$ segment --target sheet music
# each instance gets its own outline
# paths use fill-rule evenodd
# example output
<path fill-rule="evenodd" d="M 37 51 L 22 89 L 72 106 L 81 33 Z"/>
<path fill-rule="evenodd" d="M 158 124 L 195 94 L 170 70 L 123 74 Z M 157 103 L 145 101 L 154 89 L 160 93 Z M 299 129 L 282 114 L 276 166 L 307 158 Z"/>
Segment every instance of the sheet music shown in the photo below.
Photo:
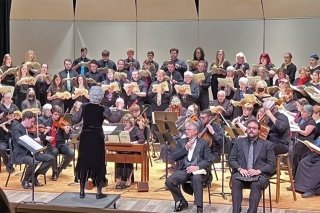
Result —
<path fill-rule="evenodd" d="M 104 134 L 107 135 L 111 134 L 117 127 L 118 126 L 113 126 L 107 125 L 109 126 L 102 126 Z"/>
<path fill-rule="evenodd" d="M 24 135 L 20 137 L 19 136 L 20 141 L 19 144 L 23 146 L 33 153 L 35 153 L 43 150 L 44 148 L 44 147 L 34 140 L 29 136 L 28 135 Z"/>

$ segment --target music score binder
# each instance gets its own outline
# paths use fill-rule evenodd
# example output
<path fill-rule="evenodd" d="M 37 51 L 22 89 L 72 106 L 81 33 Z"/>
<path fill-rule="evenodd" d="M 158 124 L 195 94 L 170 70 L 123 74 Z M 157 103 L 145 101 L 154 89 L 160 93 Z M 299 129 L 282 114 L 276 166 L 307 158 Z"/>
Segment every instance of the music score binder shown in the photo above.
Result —
<path fill-rule="evenodd" d="M 33 153 L 33 154 L 44 150 L 47 147 L 44 147 L 33 139 L 27 135 L 22 135 L 24 136 L 19 137 L 18 143 L 23 146 L 31 152 Z"/>

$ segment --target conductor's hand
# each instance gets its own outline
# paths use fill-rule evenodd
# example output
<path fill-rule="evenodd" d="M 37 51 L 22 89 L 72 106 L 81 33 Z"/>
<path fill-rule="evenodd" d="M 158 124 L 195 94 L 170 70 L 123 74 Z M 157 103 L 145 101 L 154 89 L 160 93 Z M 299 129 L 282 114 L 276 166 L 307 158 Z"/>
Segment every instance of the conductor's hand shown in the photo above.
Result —
<path fill-rule="evenodd" d="M 187 173 L 191 173 L 200 169 L 199 168 L 198 166 L 190 166 L 186 168 Z"/>
<path fill-rule="evenodd" d="M 213 135 L 215 134 L 215 132 L 213 128 L 210 124 L 207 124 L 206 126 L 209 132 Z"/>

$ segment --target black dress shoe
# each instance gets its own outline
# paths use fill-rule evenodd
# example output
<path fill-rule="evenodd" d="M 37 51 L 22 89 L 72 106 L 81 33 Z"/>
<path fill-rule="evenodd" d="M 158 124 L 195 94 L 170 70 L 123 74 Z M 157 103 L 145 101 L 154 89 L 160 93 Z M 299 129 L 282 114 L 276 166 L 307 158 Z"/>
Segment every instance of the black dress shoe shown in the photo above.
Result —
<path fill-rule="evenodd" d="M 37 186 L 43 186 L 43 184 L 39 182 L 37 178 L 35 178 L 35 182 L 34 185 Z"/>
<path fill-rule="evenodd" d="M 53 181 L 57 181 L 58 177 L 57 172 L 56 171 L 52 173 L 52 179 Z"/>
<path fill-rule="evenodd" d="M 79 199 L 84 199 L 86 195 L 85 192 L 80 192 L 79 197 L 81 198 Z"/>
<path fill-rule="evenodd" d="M 32 187 L 30 183 L 27 181 L 23 181 L 22 183 L 22 187 L 25 189 L 30 189 Z"/>
<path fill-rule="evenodd" d="M 96 195 L 96 199 L 100 199 L 108 197 L 106 196 L 108 195 L 101 193 L 97 193 Z"/>
<path fill-rule="evenodd" d="M 176 203 L 174 210 L 174 212 L 179 212 L 183 210 L 188 208 L 188 203 L 185 201 L 180 201 Z"/>
<path fill-rule="evenodd" d="M 203 213 L 203 207 L 198 206 L 197 209 L 197 213 Z"/>

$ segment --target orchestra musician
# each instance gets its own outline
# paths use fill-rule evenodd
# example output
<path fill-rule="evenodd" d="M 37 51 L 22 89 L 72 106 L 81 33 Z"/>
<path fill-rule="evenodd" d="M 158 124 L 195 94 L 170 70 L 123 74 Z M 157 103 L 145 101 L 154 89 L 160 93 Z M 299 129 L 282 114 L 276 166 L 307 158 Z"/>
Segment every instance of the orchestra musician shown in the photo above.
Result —
<path fill-rule="evenodd" d="M 42 64 L 40 68 L 40 73 L 38 73 L 44 76 L 42 77 L 37 77 L 37 80 L 35 85 L 36 97 L 38 97 L 39 100 L 41 104 L 41 106 L 45 105 L 47 102 L 47 94 L 46 92 L 48 88 L 51 83 L 50 79 L 52 78 L 50 74 L 48 72 L 48 64 Z"/>
<path fill-rule="evenodd" d="M 181 136 L 185 132 L 184 125 L 187 122 L 191 120 L 195 121 L 199 121 L 199 112 L 200 114 L 199 106 L 195 104 L 193 104 L 188 107 L 184 116 L 179 116 L 175 123 L 180 134 Z M 161 150 L 160 152 L 160 157 L 161 155 Z M 163 159 L 165 159 L 164 157 Z"/>
<path fill-rule="evenodd" d="M 263 121 L 269 128 L 269 133 L 266 139 L 272 142 L 273 142 L 275 154 L 277 155 L 279 154 L 283 154 L 288 153 L 289 146 L 290 140 L 290 127 L 288 118 L 283 114 L 278 111 L 275 101 L 271 100 L 268 100 L 263 103 L 263 109 L 261 112 L 263 116 L 264 114 L 264 119 L 262 118 L 258 121 L 261 122 Z"/>
<path fill-rule="evenodd" d="M 173 197 L 175 203 L 174 212 L 179 212 L 183 210 L 188 208 L 188 203 L 181 192 L 180 185 L 186 183 L 187 181 L 191 181 L 191 185 L 193 189 L 194 195 L 194 203 L 197 208 L 198 213 L 203 213 L 203 175 L 195 175 L 192 173 L 199 170 L 204 169 L 206 170 L 210 168 L 212 162 L 211 159 L 212 159 L 209 147 L 207 142 L 197 137 L 199 130 L 199 124 L 195 121 L 190 121 L 185 124 L 186 133 L 186 138 L 178 139 L 177 144 L 173 152 L 172 157 L 174 161 L 178 162 L 178 166 L 175 172 L 167 178 L 165 184 L 171 193 Z"/>
<path fill-rule="evenodd" d="M 52 155 L 43 153 L 36 153 L 35 156 L 35 167 L 37 167 L 37 164 L 41 163 L 40 167 L 36 170 L 34 174 L 32 174 L 33 160 L 33 157 L 31 152 L 23 146 L 19 144 L 20 137 L 27 134 L 27 129 L 32 127 L 35 123 L 36 115 L 30 111 L 27 111 L 22 114 L 22 119 L 21 123 L 19 122 L 14 122 L 12 125 L 11 130 L 13 149 L 13 156 L 12 156 L 16 163 L 21 164 L 26 164 L 27 166 L 22 183 L 22 187 L 25 189 L 29 189 L 33 186 L 31 186 L 32 175 L 34 175 L 35 179 L 35 186 L 43 186 L 37 179 L 38 175 L 45 175 L 48 170 L 53 164 L 54 158 Z M 39 143 L 41 142 L 39 138 L 33 139 Z"/>
<path fill-rule="evenodd" d="M 73 62 L 72 67 L 73 71 L 74 70 L 79 74 L 85 76 L 85 74 L 89 71 L 87 66 L 84 66 L 83 62 L 89 62 L 90 60 L 91 59 L 87 58 L 87 53 L 88 51 L 86 47 L 82 47 L 80 50 L 80 57 L 75 59 Z"/>
<path fill-rule="evenodd" d="M 173 62 L 175 66 L 175 70 L 179 72 L 182 75 L 180 76 L 184 76 L 184 72 L 187 71 L 187 64 L 184 60 L 178 59 L 179 49 L 175 48 L 171 48 L 169 52 L 170 52 L 170 60 L 168 61 L 164 61 L 160 69 L 166 71 L 168 71 L 167 67 L 167 63 L 171 61 Z"/>
<path fill-rule="evenodd" d="M 105 77 L 103 73 L 98 71 L 97 69 L 99 65 L 97 61 L 98 60 L 93 59 L 91 61 L 90 59 L 89 66 L 89 70 L 85 75 L 85 76 L 87 79 L 90 78 L 94 80 L 95 82 L 99 84 L 100 83 L 105 80 Z M 94 85 L 96 83 L 88 83 L 89 88 L 90 87 Z"/>
<path fill-rule="evenodd" d="M 238 125 L 240 129 L 244 132 L 246 132 L 246 127 L 249 121 L 250 121 L 256 118 L 252 115 L 254 107 L 251 103 L 244 103 L 242 107 L 242 116 L 237 117 L 231 122 Z"/>
<path fill-rule="evenodd" d="M 308 68 L 309 72 L 312 74 L 315 70 L 320 69 L 320 65 L 318 64 L 319 56 L 316 54 L 314 54 L 310 56 L 309 59 L 309 64 L 310 66 Z"/>
<path fill-rule="evenodd" d="M 204 51 L 202 47 L 198 47 L 194 50 L 193 54 L 193 58 L 192 63 L 189 67 L 189 70 L 193 72 L 197 70 L 197 66 L 199 62 L 202 61 L 203 61 L 204 65 L 204 71 L 206 72 L 208 67 L 208 63 L 205 59 L 205 55 Z M 198 62 L 198 63 L 194 63 L 194 62 Z"/>
<path fill-rule="evenodd" d="M 74 156 L 74 151 L 66 144 L 66 140 L 70 138 L 71 129 L 69 124 L 65 122 L 62 116 L 63 112 L 59 106 L 56 105 L 51 108 L 51 119 L 47 119 L 45 123 L 40 123 L 46 127 L 46 129 L 42 136 L 44 143 L 47 147 L 46 152 L 54 157 L 54 161 L 52 167 L 52 180 L 55 181 L 57 180 L 60 174 L 68 165 L 72 160 Z M 63 154 L 63 160 L 60 166 L 57 165 L 57 158 L 58 154 Z"/>
<path fill-rule="evenodd" d="M 226 99 L 226 95 L 224 90 L 220 90 L 217 94 L 217 99 L 213 101 L 213 106 L 221 106 L 226 111 L 222 112 L 222 114 L 225 118 L 230 120 L 232 118 L 233 110 L 233 106 L 230 101 L 231 100 Z"/>
<path fill-rule="evenodd" d="M 38 108 L 40 111 L 41 107 L 41 104 L 39 100 L 37 100 L 35 92 L 35 89 L 34 88 L 30 88 L 27 90 L 27 94 L 26 99 L 22 102 L 21 107 L 22 110 L 33 108 Z"/>
<path fill-rule="evenodd" d="M 126 106 L 129 108 L 134 104 L 139 104 L 137 105 L 142 106 L 144 102 L 145 98 L 147 94 L 147 86 L 144 81 L 140 80 L 139 74 L 138 70 L 132 70 L 131 74 L 132 80 L 129 82 L 136 82 L 139 88 L 139 92 L 133 91 L 133 87 L 129 88 L 128 91 L 125 91 Z"/>
<path fill-rule="evenodd" d="M 115 163 L 115 170 L 116 184 L 116 188 L 120 189 L 123 188 L 130 187 L 132 182 L 134 181 L 133 168 L 133 164 L 131 163 Z M 136 126 L 135 125 L 133 116 L 131 114 L 127 114 L 122 117 L 122 122 L 124 126 L 123 130 L 128 132 L 130 137 L 130 140 L 131 144 L 142 144 L 145 142 L 145 138 L 143 132 Z M 124 181 L 125 182 L 124 186 L 122 183 L 120 183 Z M 129 154 L 131 153 L 126 152 Z"/>
<path fill-rule="evenodd" d="M 210 65 L 211 69 L 214 68 L 221 68 L 225 70 L 227 69 L 227 67 L 231 65 L 229 61 L 225 59 L 225 54 L 223 50 L 219 50 L 216 52 L 215 61 Z M 211 88 L 214 101 L 216 98 L 217 100 L 218 86 L 218 78 L 225 78 L 226 74 L 227 73 L 216 73 L 218 74 L 213 74 L 211 80 Z"/>
<path fill-rule="evenodd" d="M 196 102 L 196 101 L 199 96 L 200 92 L 199 85 L 195 83 L 192 79 L 193 77 L 193 73 L 190 71 L 186 71 L 184 74 L 184 82 L 179 84 L 184 85 L 188 85 L 190 86 L 191 94 L 186 94 L 186 91 L 184 91 L 180 90 L 178 94 L 179 99 L 181 100 L 182 104 L 183 107 L 187 108 L 191 105 Z"/>
<path fill-rule="evenodd" d="M 56 93 L 59 92 L 64 92 L 65 90 L 65 88 L 63 84 L 62 85 L 61 77 L 57 74 L 56 73 L 53 77 L 53 79 L 52 83 L 49 87 L 46 92 L 47 92 L 47 100 L 51 102 L 50 103 L 52 106 L 57 105 L 62 108 L 63 112 L 64 110 L 64 100 L 61 99 L 56 96 Z"/>
<path fill-rule="evenodd" d="M 187 111 L 187 109 L 186 108 L 182 106 L 181 101 L 178 96 L 175 95 L 171 97 L 170 103 L 167 109 L 165 109 L 165 111 L 172 112 L 176 112 L 178 117 L 178 118 L 182 116 L 185 116 Z"/>
<path fill-rule="evenodd" d="M 25 79 L 28 77 L 29 77 L 28 68 L 27 70 L 27 65 L 24 64 L 20 66 L 17 76 L 16 80 L 17 84 L 15 87 L 13 95 L 15 102 L 19 109 L 21 109 L 21 105 L 24 100 L 26 99 L 27 91 L 30 87 L 34 87 L 35 86 L 30 83 L 24 82 L 19 83 L 20 80 Z"/>
<path fill-rule="evenodd" d="M 103 50 L 101 54 L 102 57 L 103 58 L 98 61 L 99 66 L 97 67 L 102 68 L 103 68 L 107 67 L 108 69 L 117 70 L 117 67 L 114 61 L 113 61 L 109 58 L 110 56 L 110 52 L 107 50 Z"/>
<path fill-rule="evenodd" d="M 259 137 L 260 123 L 255 120 L 248 121 L 247 130 L 247 137 L 236 139 L 229 158 L 229 164 L 233 171 L 231 180 L 232 190 L 232 201 L 233 213 L 240 213 L 244 187 L 249 187 L 250 191 L 249 208 L 247 212 L 253 213 L 258 211 L 258 206 L 261 196 L 262 190 L 267 188 L 269 184 L 269 181 L 276 167 L 276 160 L 273 145 L 270 141 L 260 138 Z M 252 177 L 250 178 L 258 177 L 256 181 L 252 180 L 244 181 L 240 179 L 244 177 Z"/>
<path fill-rule="evenodd" d="M 125 65 L 125 69 L 128 70 L 128 79 L 131 79 L 132 72 L 134 69 L 139 70 L 140 70 L 140 65 L 139 61 L 133 58 L 134 57 L 134 53 L 135 53 L 134 49 L 130 48 L 128 48 L 127 53 L 127 57 L 128 58 L 124 59 Z"/>
<path fill-rule="evenodd" d="M 246 71 L 250 69 L 250 67 L 246 60 L 246 58 L 243 52 L 240 52 L 236 54 L 236 63 L 232 66 L 236 69 L 234 70 L 242 70 L 245 74 L 246 72 Z"/>
<path fill-rule="evenodd" d="M 208 109 L 209 105 L 209 91 L 208 91 L 211 84 L 211 77 L 209 73 L 205 71 L 207 70 L 207 69 L 205 61 L 200 60 L 197 65 L 196 70 L 192 73 L 196 74 L 200 73 L 204 73 L 205 77 L 205 78 L 203 81 L 199 82 L 199 96 L 195 102 L 200 108 L 201 111 L 207 109 Z"/>
<path fill-rule="evenodd" d="M 281 67 L 284 71 L 287 76 L 289 76 L 289 80 L 292 85 L 295 79 L 295 76 L 297 68 L 295 64 L 292 63 L 292 54 L 289 52 L 288 52 L 284 54 L 284 63 L 282 63 Z"/>
<path fill-rule="evenodd" d="M 107 107 L 114 107 L 116 102 L 117 98 L 121 97 L 120 96 L 121 91 L 117 91 L 115 91 L 114 87 L 110 87 L 105 91 L 103 99 L 101 103 L 103 105 Z M 120 89 L 121 90 L 120 85 L 120 83 L 116 80 L 114 78 L 114 71 L 112 70 L 108 70 L 107 73 L 106 80 L 102 82 L 101 81 L 101 85 L 108 85 L 115 82 L 117 83 Z"/>
<path fill-rule="evenodd" d="M 6 167 L 7 172 L 13 172 L 14 170 L 12 163 L 13 162 L 9 162 L 9 159 L 7 154 L 7 150 L 9 147 L 9 141 L 12 136 L 11 135 L 11 128 L 12 120 L 14 119 L 14 115 L 12 110 L 9 109 L 4 112 L 4 115 L 2 119 L 0 119 L 0 158 L 4 159 L 3 160 L 3 162 Z"/>
<path fill-rule="evenodd" d="M 145 130 L 145 129 L 148 125 L 149 127 L 149 122 L 147 118 L 145 113 L 142 113 L 140 106 L 137 104 L 135 104 L 131 106 L 129 110 L 132 115 L 134 119 L 135 124 L 143 133 L 146 137 Z"/>
<path fill-rule="evenodd" d="M 199 133 L 203 135 L 198 135 L 198 138 L 199 137 L 207 142 L 211 150 L 212 157 L 211 162 L 220 161 L 220 157 L 221 155 L 223 142 L 224 132 L 221 126 L 219 119 L 218 120 L 219 114 L 217 110 L 213 112 L 212 112 L 208 109 L 201 112 L 199 118 L 200 122 L 200 126 Z"/>
<path fill-rule="evenodd" d="M 100 199 L 107 196 L 102 193 L 102 189 L 106 184 L 107 180 L 105 176 L 106 176 L 106 170 L 105 147 L 104 136 L 102 126 L 104 119 L 106 119 L 110 122 L 112 122 L 111 117 L 111 113 L 109 109 L 100 104 L 104 94 L 103 90 L 98 86 L 92 86 L 89 92 L 90 102 L 81 105 L 80 109 L 73 115 L 72 122 L 74 124 L 78 123 L 83 120 L 82 130 L 80 134 L 80 140 L 78 152 L 78 157 L 76 167 L 76 177 L 80 182 L 80 198 L 83 199 L 86 195 L 84 190 L 86 181 L 91 178 L 94 183 L 97 187 L 96 199 Z"/>
<path fill-rule="evenodd" d="M 165 80 L 165 71 L 163 70 L 159 70 L 157 73 L 157 81 L 156 81 L 152 83 L 148 92 L 148 97 L 151 102 L 151 107 L 152 111 L 164 111 L 167 107 L 168 109 L 170 99 L 172 95 L 172 88 L 170 84 Z M 162 91 L 158 93 L 156 89 L 154 88 L 153 87 L 154 84 L 160 84 L 164 82 L 167 82 L 168 84 L 169 91 L 164 91 L 162 88 Z"/>
<path fill-rule="evenodd" d="M 1 80 L 1 84 L 9 86 L 15 86 L 15 74 L 13 73 L 9 73 L 11 74 L 7 74 L 3 76 L 2 77 L 2 73 L 0 78 Z M 14 67 L 12 63 L 12 56 L 11 58 L 10 54 L 5 54 L 3 58 L 3 60 L 2 64 L 0 68 L 3 73 L 9 69 Z"/>

